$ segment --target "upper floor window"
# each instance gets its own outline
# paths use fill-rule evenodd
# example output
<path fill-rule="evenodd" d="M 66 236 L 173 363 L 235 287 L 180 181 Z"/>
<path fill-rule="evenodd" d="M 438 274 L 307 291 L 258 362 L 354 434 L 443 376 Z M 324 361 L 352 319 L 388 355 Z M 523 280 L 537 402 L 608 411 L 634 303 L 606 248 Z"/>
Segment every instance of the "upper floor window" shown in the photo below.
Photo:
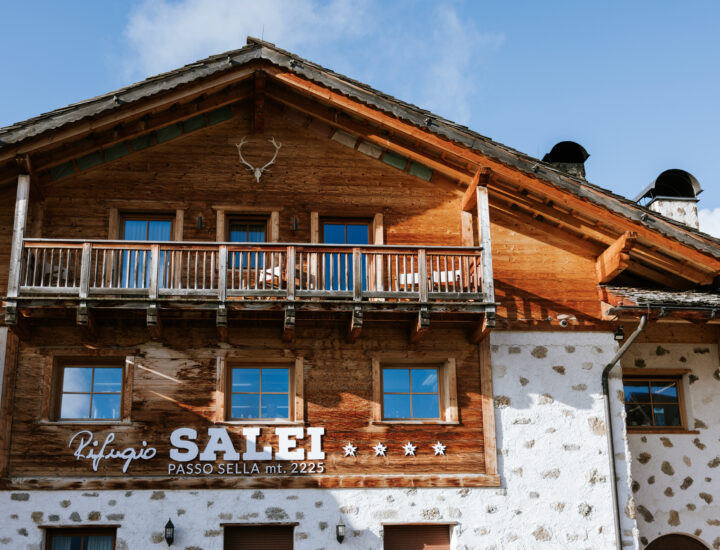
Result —
<path fill-rule="evenodd" d="M 289 420 L 291 416 L 291 369 L 287 367 L 247 366 L 249 367 L 233 367 L 231 373 L 230 419 L 235 420 L 259 419 L 268 420 Z"/>
<path fill-rule="evenodd" d="M 267 225 L 266 220 L 257 218 L 253 219 L 231 218 L 229 221 L 229 237 L 230 242 L 266 242 L 266 233 Z"/>
<path fill-rule="evenodd" d="M 352 267 L 352 255 L 346 251 L 325 253 L 322 267 L 321 278 L 325 290 L 344 291 L 351 291 L 354 287 L 354 273 Z M 362 220 L 324 220 L 322 225 L 323 243 L 330 244 L 369 245 L 370 229 L 369 222 Z M 361 264 L 362 286 L 363 290 L 367 290 L 367 257 L 363 254 L 361 258 Z"/>
<path fill-rule="evenodd" d="M 624 376 L 623 381 L 626 416 L 628 428 L 640 430 L 649 429 L 686 429 L 685 410 L 683 395 L 682 378 L 678 376 L 658 376 Z"/>
<path fill-rule="evenodd" d="M 97 365 L 78 363 L 69 363 L 59 367 L 60 391 L 57 416 L 59 420 L 121 420 L 123 367 L 118 365 Z"/>
<path fill-rule="evenodd" d="M 363 220 L 323 220 L 323 242 L 330 244 L 349 244 L 362 245 L 369 244 L 370 232 L 370 222 Z"/>

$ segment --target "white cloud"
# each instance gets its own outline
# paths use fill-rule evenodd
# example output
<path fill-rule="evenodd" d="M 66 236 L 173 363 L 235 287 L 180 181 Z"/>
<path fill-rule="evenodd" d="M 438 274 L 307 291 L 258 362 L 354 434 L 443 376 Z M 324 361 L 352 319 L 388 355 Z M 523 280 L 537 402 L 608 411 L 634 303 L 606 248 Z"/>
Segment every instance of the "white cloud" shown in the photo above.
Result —
<path fill-rule="evenodd" d="M 473 20 L 463 17 L 451 2 L 441 2 L 428 10 L 414 9 L 413 2 L 384 3 L 379 0 L 142 0 L 132 11 L 124 34 L 130 51 L 124 62 L 126 78 L 137 79 L 164 72 L 205 57 L 244 46 L 246 36 L 264 36 L 265 40 L 369 84 L 397 97 L 460 123 L 468 125 L 474 105 L 479 101 L 479 88 L 482 82 L 482 65 L 488 54 L 499 47 L 505 39 L 501 33 L 480 31 Z"/>
<path fill-rule="evenodd" d="M 132 12 L 125 33 L 131 52 L 125 67 L 128 78 L 140 78 L 170 70 L 207 56 L 243 47 L 247 35 L 263 37 L 282 48 L 292 50 L 299 47 L 322 43 L 329 45 L 341 38 L 363 32 L 366 1 L 332 0 L 323 2 L 311 0 L 183 0 L 176 2 L 169 0 L 143 0 Z"/>
<path fill-rule="evenodd" d="M 698 213 L 700 230 L 713 236 L 720 238 L 720 208 L 710 209 L 700 209 Z"/>

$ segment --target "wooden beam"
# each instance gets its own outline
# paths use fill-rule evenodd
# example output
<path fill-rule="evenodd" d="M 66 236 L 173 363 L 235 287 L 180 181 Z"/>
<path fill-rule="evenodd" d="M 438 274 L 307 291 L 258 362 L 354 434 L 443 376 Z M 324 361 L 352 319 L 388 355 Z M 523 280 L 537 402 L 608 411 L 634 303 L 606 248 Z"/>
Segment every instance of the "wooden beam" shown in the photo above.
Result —
<path fill-rule="evenodd" d="M 417 317 L 410 334 L 410 343 L 417 343 L 428 330 L 430 325 L 430 317 L 429 312 L 427 308 L 421 308 L 417 315 Z"/>
<path fill-rule="evenodd" d="M 491 349 L 491 338 L 484 338 L 479 344 L 480 381 L 482 400 L 482 421 L 483 447 L 485 462 L 485 473 L 488 475 L 497 475 L 498 471 L 497 458 L 493 387 Z"/>
<path fill-rule="evenodd" d="M 475 246 L 474 245 L 473 216 L 471 212 L 461 211 L 461 240 L 462 246 L 471 247 Z"/>
<path fill-rule="evenodd" d="M 361 307 L 355 307 L 352 312 L 350 325 L 348 333 L 348 342 L 353 343 L 357 340 L 360 335 L 363 325 L 363 312 Z"/>
<path fill-rule="evenodd" d="M 218 334 L 218 338 L 220 342 L 227 342 L 228 338 L 228 322 L 227 309 L 224 303 L 218 305 L 218 309 L 216 311 L 216 325 Z"/>
<path fill-rule="evenodd" d="M 410 144 L 399 143 L 397 139 L 391 139 L 390 135 L 373 127 L 346 116 L 338 116 L 338 111 L 325 108 L 312 101 L 281 89 L 276 86 L 268 90 L 268 95 L 283 104 L 323 122 L 359 137 L 365 141 L 394 152 L 426 166 L 448 177 L 453 180 L 468 184 L 472 181 L 472 176 L 455 167 L 448 165 L 444 159 L 424 154 Z"/>
<path fill-rule="evenodd" d="M 477 212 L 478 234 L 478 239 L 479 243 L 482 248 L 481 256 L 482 282 L 482 287 L 486 300 L 490 301 L 494 301 L 494 276 L 493 272 L 491 243 L 489 206 L 488 187 L 478 186 L 475 188 Z"/>
<path fill-rule="evenodd" d="M 19 339 L 12 331 L 8 331 L 5 344 L 4 355 L 4 366 L 2 374 L 2 382 L 0 394 L 0 478 L 4 478 L 8 477 L 8 472 L 12 426 L 12 421 L 14 417 L 15 381 L 18 363 Z"/>
<path fill-rule="evenodd" d="M 289 304 L 285 306 L 283 329 L 282 339 L 285 341 L 289 341 L 293 340 L 295 332 L 295 313 L 296 315 L 295 305 Z"/>
<path fill-rule="evenodd" d="M 254 83 L 253 108 L 252 131 L 254 133 L 263 133 L 265 125 L 265 113 L 264 109 L 265 103 L 265 91 L 266 73 L 261 70 L 255 71 Z"/>
<path fill-rule="evenodd" d="M 30 177 L 30 181 L 33 198 L 36 201 L 43 202 L 45 199 L 45 190 L 38 178 L 30 158 L 30 154 L 27 154 L 16 157 L 16 161 L 20 169 L 20 173 L 27 173 Z"/>
<path fill-rule="evenodd" d="M 489 168 L 482 168 L 477 170 L 462 199 L 461 206 L 461 211 L 471 211 L 477 203 L 476 190 L 478 185 L 487 186 L 489 182 L 492 173 Z"/>
<path fill-rule="evenodd" d="M 0 163 L 17 156 L 55 147 L 62 143 L 85 134 L 107 130 L 124 121 L 149 114 L 161 109 L 167 108 L 179 102 L 188 102 L 202 95 L 207 95 L 220 90 L 225 87 L 249 78 L 254 75 L 257 67 L 249 66 L 205 80 L 195 85 L 181 86 L 168 93 L 161 93 L 156 97 L 123 108 L 115 109 L 86 122 L 80 122 L 72 124 L 67 128 L 58 132 L 44 133 L 36 139 L 31 139 L 24 143 L 0 153 Z M 238 101 L 237 95 L 232 101 Z M 41 166 L 36 166 L 36 170 L 40 170 Z"/>
<path fill-rule="evenodd" d="M 487 314 L 483 316 L 482 322 L 472 331 L 470 337 L 470 341 L 475 344 L 479 343 L 488 337 L 491 332 L 494 325 L 494 319 L 490 322 Z"/>
<path fill-rule="evenodd" d="M 630 258 L 629 251 L 635 246 L 637 239 L 637 233 L 631 232 L 626 232 L 606 249 L 596 260 L 596 272 L 598 283 L 605 283 L 610 281 L 627 268 L 630 262 Z"/>
<path fill-rule="evenodd" d="M 156 305 L 153 304 L 147 308 L 146 315 L 146 322 L 148 329 L 150 333 L 151 339 L 156 340 L 162 340 L 162 322 L 159 316 L 159 311 Z"/>
<path fill-rule="evenodd" d="M 95 341 L 97 338 L 97 325 L 96 318 L 92 310 L 88 307 L 86 302 L 81 302 L 78 307 L 76 317 L 76 323 L 80 329 L 85 341 Z"/>
<path fill-rule="evenodd" d="M 10 299 L 17 298 L 19 290 L 19 280 L 22 264 L 22 256 L 23 242 L 26 226 L 30 188 L 30 176 L 26 174 L 21 174 L 18 177 L 14 216 L 14 221 L 8 270 L 7 297 Z"/>

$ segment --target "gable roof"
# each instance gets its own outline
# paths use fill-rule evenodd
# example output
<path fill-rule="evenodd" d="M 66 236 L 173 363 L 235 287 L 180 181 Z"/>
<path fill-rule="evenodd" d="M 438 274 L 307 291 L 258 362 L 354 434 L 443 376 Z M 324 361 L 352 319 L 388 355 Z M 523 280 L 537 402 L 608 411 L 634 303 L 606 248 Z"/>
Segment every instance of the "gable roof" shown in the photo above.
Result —
<path fill-rule="evenodd" d="M 324 87 L 475 152 L 607 210 L 710 256 L 720 259 L 720 240 L 649 210 L 626 198 L 557 169 L 547 163 L 492 140 L 463 126 L 376 90 L 367 85 L 325 68 L 259 39 L 249 37 L 247 47 L 212 56 L 106 94 L 67 106 L 0 129 L 0 154 L 15 154 L 23 143 L 91 118 L 106 114 L 123 106 L 144 100 L 231 70 L 254 61 L 264 61 Z"/>

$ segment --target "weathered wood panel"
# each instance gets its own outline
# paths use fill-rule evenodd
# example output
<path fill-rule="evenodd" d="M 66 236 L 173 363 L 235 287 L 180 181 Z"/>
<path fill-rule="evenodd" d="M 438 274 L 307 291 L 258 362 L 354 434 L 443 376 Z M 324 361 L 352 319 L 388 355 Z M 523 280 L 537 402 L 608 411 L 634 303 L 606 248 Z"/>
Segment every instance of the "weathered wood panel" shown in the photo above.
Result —
<path fill-rule="evenodd" d="M 296 357 L 303 357 L 304 381 L 305 427 L 324 427 L 325 474 L 312 481 L 288 482 L 302 486 L 323 485 L 325 477 L 334 478 L 333 486 L 392 486 L 392 476 L 410 476 L 409 484 L 460 483 L 452 480 L 433 481 L 435 476 L 485 473 L 482 390 L 477 346 L 469 343 L 463 330 L 433 330 L 417 344 L 408 347 L 405 329 L 392 327 L 368 327 L 354 345 L 341 345 L 344 327 L 321 327 L 298 330 L 293 344 L 283 343 L 275 329 L 228 330 L 228 347 L 211 344 L 214 335 L 211 327 L 189 331 L 165 327 L 165 345 L 145 342 L 145 331 L 104 327 L 93 350 L 81 345 L 77 329 L 44 328 L 36 330 L 31 341 L 21 345 L 13 418 L 10 478 L 32 478 L 168 476 L 170 432 L 179 427 L 196 428 L 201 451 L 207 441 L 207 427 L 225 426 L 239 452 L 245 451 L 241 424 L 216 423 L 218 402 L 217 355 L 224 355 L 228 364 L 255 364 L 259 361 L 285 361 L 292 367 Z M 126 354 L 129 346 L 134 346 L 131 422 L 113 425 L 69 424 L 42 421 L 44 366 L 52 355 L 104 356 Z M 380 357 L 380 364 L 394 364 L 399 358 L 443 364 L 442 357 L 455 359 L 458 394 L 459 424 L 373 424 L 372 357 Z M 133 461 L 126 475 L 121 473 L 122 461 L 102 460 L 96 473 L 88 460 L 77 461 L 67 443 L 79 430 L 92 430 L 101 445 L 108 432 L 116 433 L 115 447 L 140 447 L 142 441 L 157 449 L 157 459 Z M 273 426 L 263 426 L 258 446 L 269 445 L 278 448 Z M 376 457 L 371 448 L 380 441 L 388 447 L 387 457 Z M 358 448 L 357 457 L 345 457 L 342 448 L 351 441 Z M 446 456 L 435 456 L 432 447 L 438 440 L 448 447 Z M 416 456 L 405 456 L 402 447 L 409 441 L 417 446 Z M 309 450 L 309 440 L 299 441 L 297 446 Z M 242 486 L 253 482 L 235 480 L 227 483 Z M 492 484 L 492 475 L 475 483 Z M 279 462 L 261 462 L 262 468 Z"/>

